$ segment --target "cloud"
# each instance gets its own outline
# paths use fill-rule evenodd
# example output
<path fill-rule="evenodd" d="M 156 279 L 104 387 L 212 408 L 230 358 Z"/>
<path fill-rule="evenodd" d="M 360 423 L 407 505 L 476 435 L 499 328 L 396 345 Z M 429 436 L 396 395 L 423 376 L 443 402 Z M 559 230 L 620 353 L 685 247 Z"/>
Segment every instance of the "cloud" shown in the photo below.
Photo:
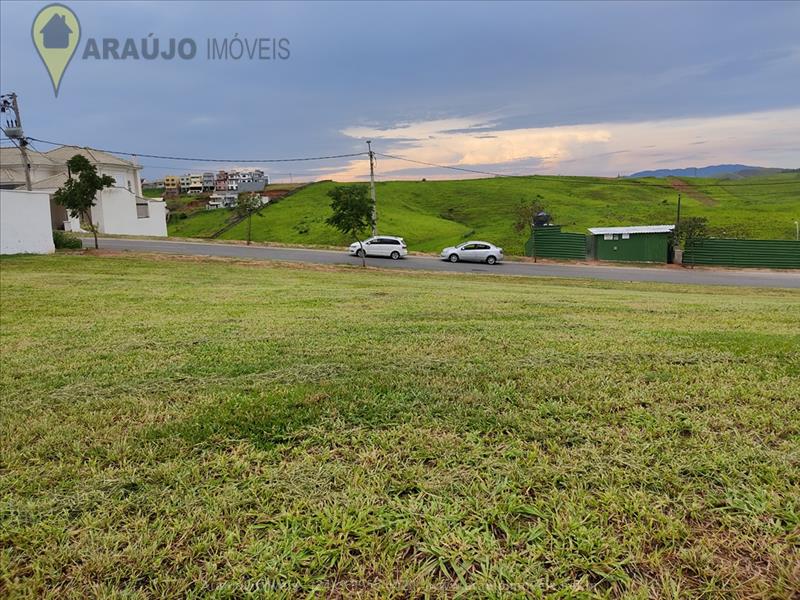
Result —
<path fill-rule="evenodd" d="M 395 126 L 345 128 L 341 133 L 354 139 L 372 139 L 375 152 L 399 156 L 415 161 L 512 174 L 549 173 L 609 176 L 640 170 L 653 163 L 678 167 L 690 159 L 699 163 L 750 162 L 756 160 L 769 166 L 792 166 L 797 157 L 794 140 L 800 139 L 800 108 L 713 117 L 670 119 L 629 123 L 591 123 L 565 126 L 507 129 L 494 129 L 491 136 L 475 135 L 475 130 L 491 126 L 494 122 L 481 117 L 465 117 L 401 123 Z M 466 175 L 448 169 L 411 167 L 411 163 L 396 159 L 379 157 L 379 174 L 384 179 L 426 176 L 443 178 Z M 345 168 L 327 172 L 327 176 L 340 180 L 362 179 L 365 175 L 365 160 L 351 161 Z M 767 139 L 773 151 L 763 149 Z M 758 157 L 752 151 L 759 148 Z"/>

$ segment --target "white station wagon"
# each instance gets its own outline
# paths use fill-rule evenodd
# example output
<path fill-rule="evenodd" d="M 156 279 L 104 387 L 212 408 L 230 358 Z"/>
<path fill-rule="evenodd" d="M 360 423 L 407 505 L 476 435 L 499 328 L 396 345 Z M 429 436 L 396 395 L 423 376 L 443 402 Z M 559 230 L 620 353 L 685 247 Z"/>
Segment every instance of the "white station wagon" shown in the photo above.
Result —
<path fill-rule="evenodd" d="M 363 248 L 358 242 L 351 244 L 348 251 L 351 256 L 368 256 L 389 257 L 396 260 L 407 255 L 407 246 L 403 238 L 391 236 L 376 236 L 368 239 L 363 242 Z"/>
<path fill-rule="evenodd" d="M 457 262 L 461 261 L 470 262 L 484 262 L 491 265 L 503 260 L 503 249 L 497 247 L 490 243 L 482 241 L 470 241 L 457 246 L 445 248 L 441 253 L 442 258 L 451 262 Z"/>

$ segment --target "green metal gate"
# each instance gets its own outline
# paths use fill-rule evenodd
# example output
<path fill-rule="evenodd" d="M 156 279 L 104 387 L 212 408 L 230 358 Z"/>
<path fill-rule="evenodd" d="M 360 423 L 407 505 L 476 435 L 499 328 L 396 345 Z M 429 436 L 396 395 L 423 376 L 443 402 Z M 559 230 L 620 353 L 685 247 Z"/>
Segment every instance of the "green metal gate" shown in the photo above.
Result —
<path fill-rule="evenodd" d="M 800 242 L 788 240 L 709 239 L 698 239 L 688 241 L 682 262 L 686 265 L 713 265 L 743 267 L 791 268 L 800 268 Z"/>
<path fill-rule="evenodd" d="M 560 226 L 546 226 L 542 227 L 535 227 L 530 238 L 525 245 L 525 255 L 545 258 L 585 260 L 587 255 L 586 249 L 587 239 L 584 234 L 562 232 Z"/>

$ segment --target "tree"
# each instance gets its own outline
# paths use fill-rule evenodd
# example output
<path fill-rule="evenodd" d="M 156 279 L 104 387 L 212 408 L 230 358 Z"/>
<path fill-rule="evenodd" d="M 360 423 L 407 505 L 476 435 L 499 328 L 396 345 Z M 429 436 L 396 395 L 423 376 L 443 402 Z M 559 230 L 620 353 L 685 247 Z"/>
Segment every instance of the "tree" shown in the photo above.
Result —
<path fill-rule="evenodd" d="M 677 242 L 684 247 L 693 240 L 704 238 L 708 236 L 708 220 L 704 217 L 689 217 L 681 220 L 675 230 L 674 236 Z"/>
<path fill-rule="evenodd" d="M 113 185 L 116 181 L 109 175 L 98 175 L 96 167 L 90 163 L 88 159 L 80 154 L 76 154 L 67 161 L 69 177 L 65 184 L 54 193 L 53 200 L 58 204 L 66 208 L 72 218 L 77 218 L 88 226 L 94 237 L 95 249 L 99 248 L 96 224 L 92 223 L 91 209 L 95 204 L 95 199 L 98 192 Z M 72 177 L 77 174 L 77 179 Z"/>
<path fill-rule="evenodd" d="M 328 195 L 331 199 L 331 207 L 333 214 L 326 222 L 347 236 L 358 242 L 360 247 L 359 254 L 362 260 L 362 266 L 366 266 L 365 253 L 360 234 L 371 224 L 372 206 L 368 186 L 360 184 L 338 186 L 328 192 Z"/>
<path fill-rule="evenodd" d="M 256 193 L 241 193 L 238 197 L 235 209 L 236 214 L 242 218 L 246 217 L 248 221 L 247 228 L 247 245 L 251 245 L 251 232 L 252 214 L 263 206 L 260 195 Z"/>
<path fill-rule="evenodd" d="M 535 216 L 539 213 L 544 211 L 544 205 L 538 200 L 529 201 L 521 200 L 515 211 L 515 217 L 514 228 L 517 233 L 523 233 L 528 231 L 533 225 Z"/>

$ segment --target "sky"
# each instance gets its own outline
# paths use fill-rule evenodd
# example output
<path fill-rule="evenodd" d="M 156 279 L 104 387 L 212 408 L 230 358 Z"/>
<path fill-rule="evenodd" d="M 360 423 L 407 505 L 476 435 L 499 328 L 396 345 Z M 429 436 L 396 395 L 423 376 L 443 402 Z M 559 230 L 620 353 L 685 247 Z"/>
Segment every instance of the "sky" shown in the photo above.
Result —
<path fill-rule="evenodd" d="M 447 3 L 65 2 L 80 20 L 81 39 L 56 96 L 32 41 L 31 24 L 45 2 L 4 2 L 0 3 L 0 91 L 18 93 L 26 135 L 43 140 L 128 152 L 205 159 L 194 163 L 141 157 L 145 178 L 239 166 L 261 166 L 276 181 L 327 179 L 362 181 L 370 174 L 366 155 L 330 160 L 255 165 L 243 160 L 365 153 L 369 138 L 377 155 L 376 179 L 462 178 L 482 175 L 418 164 L 431 163 L 507 175 L 544 174 L 616 176 L 641 170 L 729 163 L 791 168 L 800 166 L 800 2 Z M 151 39 L 166 47 L 171 39 L 195 39 L 197 52 L 193 59 L 84 59 L 89 38 L 101 46 L 104 39 Z M 239 39 L 253 47 L 260 38 L 285 39 L 289 58 L 208 59 L 207 44 Z M 33 147 L 44 152 L 53 146 L 36 141 Z"/>

